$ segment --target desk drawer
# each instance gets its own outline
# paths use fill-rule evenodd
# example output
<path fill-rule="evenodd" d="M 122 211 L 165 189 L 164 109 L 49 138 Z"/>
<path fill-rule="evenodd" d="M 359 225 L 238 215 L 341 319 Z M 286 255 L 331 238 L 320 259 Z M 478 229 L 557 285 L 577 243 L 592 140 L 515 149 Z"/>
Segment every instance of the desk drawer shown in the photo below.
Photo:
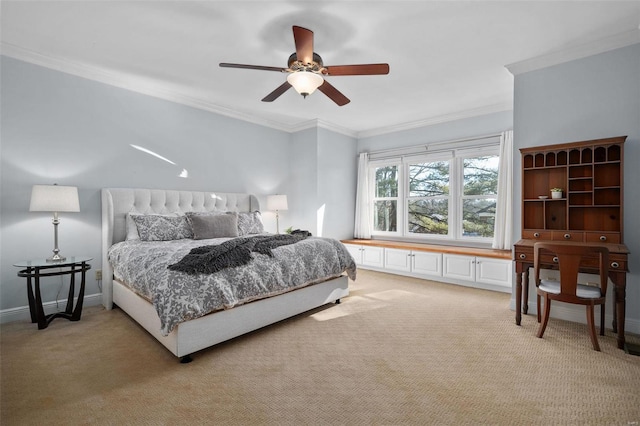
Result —
<path fill-rule="evenodd" d="M 552 231 L 552 240 L 558 241 L 584 242 L 584 232 L 576 231 Z"/>
<path fill-rule="evenodd" d="M 538 230 L 524 230 L 523 233 L 523 238 L 527 239 L 538 240 L 551 240 L 552 236 L 552 232 L 550 231 Z"/>
<path fill-rule="evenodd" d="M 627 271 L 627 256 L 623 254 L 618 254 L 612 253 L 609 257 L 609 267 L 611 271 Z M 514 261 L 529 262 L 533 265 L 534 257 L 534 251 L 532 247 L 524 247 L 516 246 L 514 253 Z M 581 264 L 581 267 L 592 269 L 597 269 L 599 265 L 599 260 L 597 255 L 593 255 L 584 258 Z M 541 260 L 544 265 L 551 265 L 558 264 L 552 259 L 556 257 L 548 253 L 544 253 Z"/>
<path fill-rule="evenodd" d="M 586 242 L 601 242 L 613 244 L 620 244 L 620 233 L 614 232 L 586 232 L 585 234 L 586 238 Z"/>

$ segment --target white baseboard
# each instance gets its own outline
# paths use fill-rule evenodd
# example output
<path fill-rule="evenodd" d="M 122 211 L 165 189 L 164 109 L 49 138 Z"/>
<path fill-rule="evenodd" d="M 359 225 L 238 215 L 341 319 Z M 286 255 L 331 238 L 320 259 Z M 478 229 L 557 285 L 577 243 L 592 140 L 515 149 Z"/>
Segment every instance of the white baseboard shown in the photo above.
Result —
<path fill-rule="evenodd" d="M 29 306 L 25 306 L 7 309 L 0 311 L 0 324 L 2 324 L 17 321 L 31 321 Z M 64 311 L 66 307 L 67 299 L 43 303 L 43 307 L 46 315 Z M 101 305 L 102 303 L 102 296 L 101 292 L 96 294 L 84 296 L 83 307 Z"/>
<path fill-rule="evenodd" d="M 586 324 L 586 315 L 584 306 L 572 305 L 554 301 L 551 305 L 551 318 L 555 318 L 579 323 Z M 640 335 L 640 320 L 632 319 L 625 317 L 625 333 L 631 333 Z M 606 306 L 605 319 L 605 329 L 612 330 L 613 312 L 612 306 L 609 301 Z M 537 307 L 534 296 L 533 301 L 529 300 L 528 307 L 528 315 L 537 316 Z M 596 326 L 599 324 L 599 317 L 600 309 L 596 306 L 595 313 Z M 510 304 L 511 310 L 515 311 L 515 299 L 512 298 Z"/>

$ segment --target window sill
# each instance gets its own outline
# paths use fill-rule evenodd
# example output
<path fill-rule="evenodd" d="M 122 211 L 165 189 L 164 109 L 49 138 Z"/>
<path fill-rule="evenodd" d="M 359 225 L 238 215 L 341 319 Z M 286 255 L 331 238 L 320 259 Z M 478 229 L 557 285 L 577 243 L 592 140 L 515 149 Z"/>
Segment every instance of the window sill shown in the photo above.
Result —
<path fill-rule="evenodd" d="M 377 247 L 402 249 L 434 252 L 475 256 L 512 260 L 512 250 L 501 250 L 484 247 L 470 247 L 455 245 L 435 244 L 384 240 L 377 239 L 373 240 L 357 239 L 342 240 L 343 243 L 350 244 L 356 244 L 366 246 L 373 246 Z"/>

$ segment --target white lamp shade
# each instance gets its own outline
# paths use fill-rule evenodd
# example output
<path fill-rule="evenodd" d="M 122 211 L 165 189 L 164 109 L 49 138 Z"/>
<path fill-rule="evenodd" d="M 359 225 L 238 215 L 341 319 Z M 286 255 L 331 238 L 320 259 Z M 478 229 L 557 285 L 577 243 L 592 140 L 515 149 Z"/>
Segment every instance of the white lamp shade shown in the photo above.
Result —
<path fill-rule="evenodd" d="M 287 80 L 294 88 L 298 93 L 304 96 L 312 94 L 318 87 L 324 83 L 323 77 L 318 74 L 312 72 L 304 71 L 299 71 L 291 73 L 287 76 Z"/>
<path fill-rule="evenodd" d="M 286 195 L 268 195 L 267 198 L 267 211 L 279 211 L 288 210 L 287 197 Z"/>
<path fill-rule="evenodd" d="M 79 212 L 79 200 L 77 187 L 52 185 L 33 185 L 30 206 L 30 211 L 58 212 Z"/>

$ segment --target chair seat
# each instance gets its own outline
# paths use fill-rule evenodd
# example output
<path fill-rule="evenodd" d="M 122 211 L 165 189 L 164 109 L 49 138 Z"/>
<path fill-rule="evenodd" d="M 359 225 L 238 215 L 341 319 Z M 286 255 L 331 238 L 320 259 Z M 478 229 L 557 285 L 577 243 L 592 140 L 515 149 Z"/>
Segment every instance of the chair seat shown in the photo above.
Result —
<path fill-rule="evenodd" d="M 596 299 L 601 297 L 601 293 L 599 287 L 578 284 L 576 293 L 577 297 L 588 299 Z M 539 289 L 545 292 L 553 294 L 560 294 L 560 282 L 552 280 L 541 280 L 540 282 Z"/>

